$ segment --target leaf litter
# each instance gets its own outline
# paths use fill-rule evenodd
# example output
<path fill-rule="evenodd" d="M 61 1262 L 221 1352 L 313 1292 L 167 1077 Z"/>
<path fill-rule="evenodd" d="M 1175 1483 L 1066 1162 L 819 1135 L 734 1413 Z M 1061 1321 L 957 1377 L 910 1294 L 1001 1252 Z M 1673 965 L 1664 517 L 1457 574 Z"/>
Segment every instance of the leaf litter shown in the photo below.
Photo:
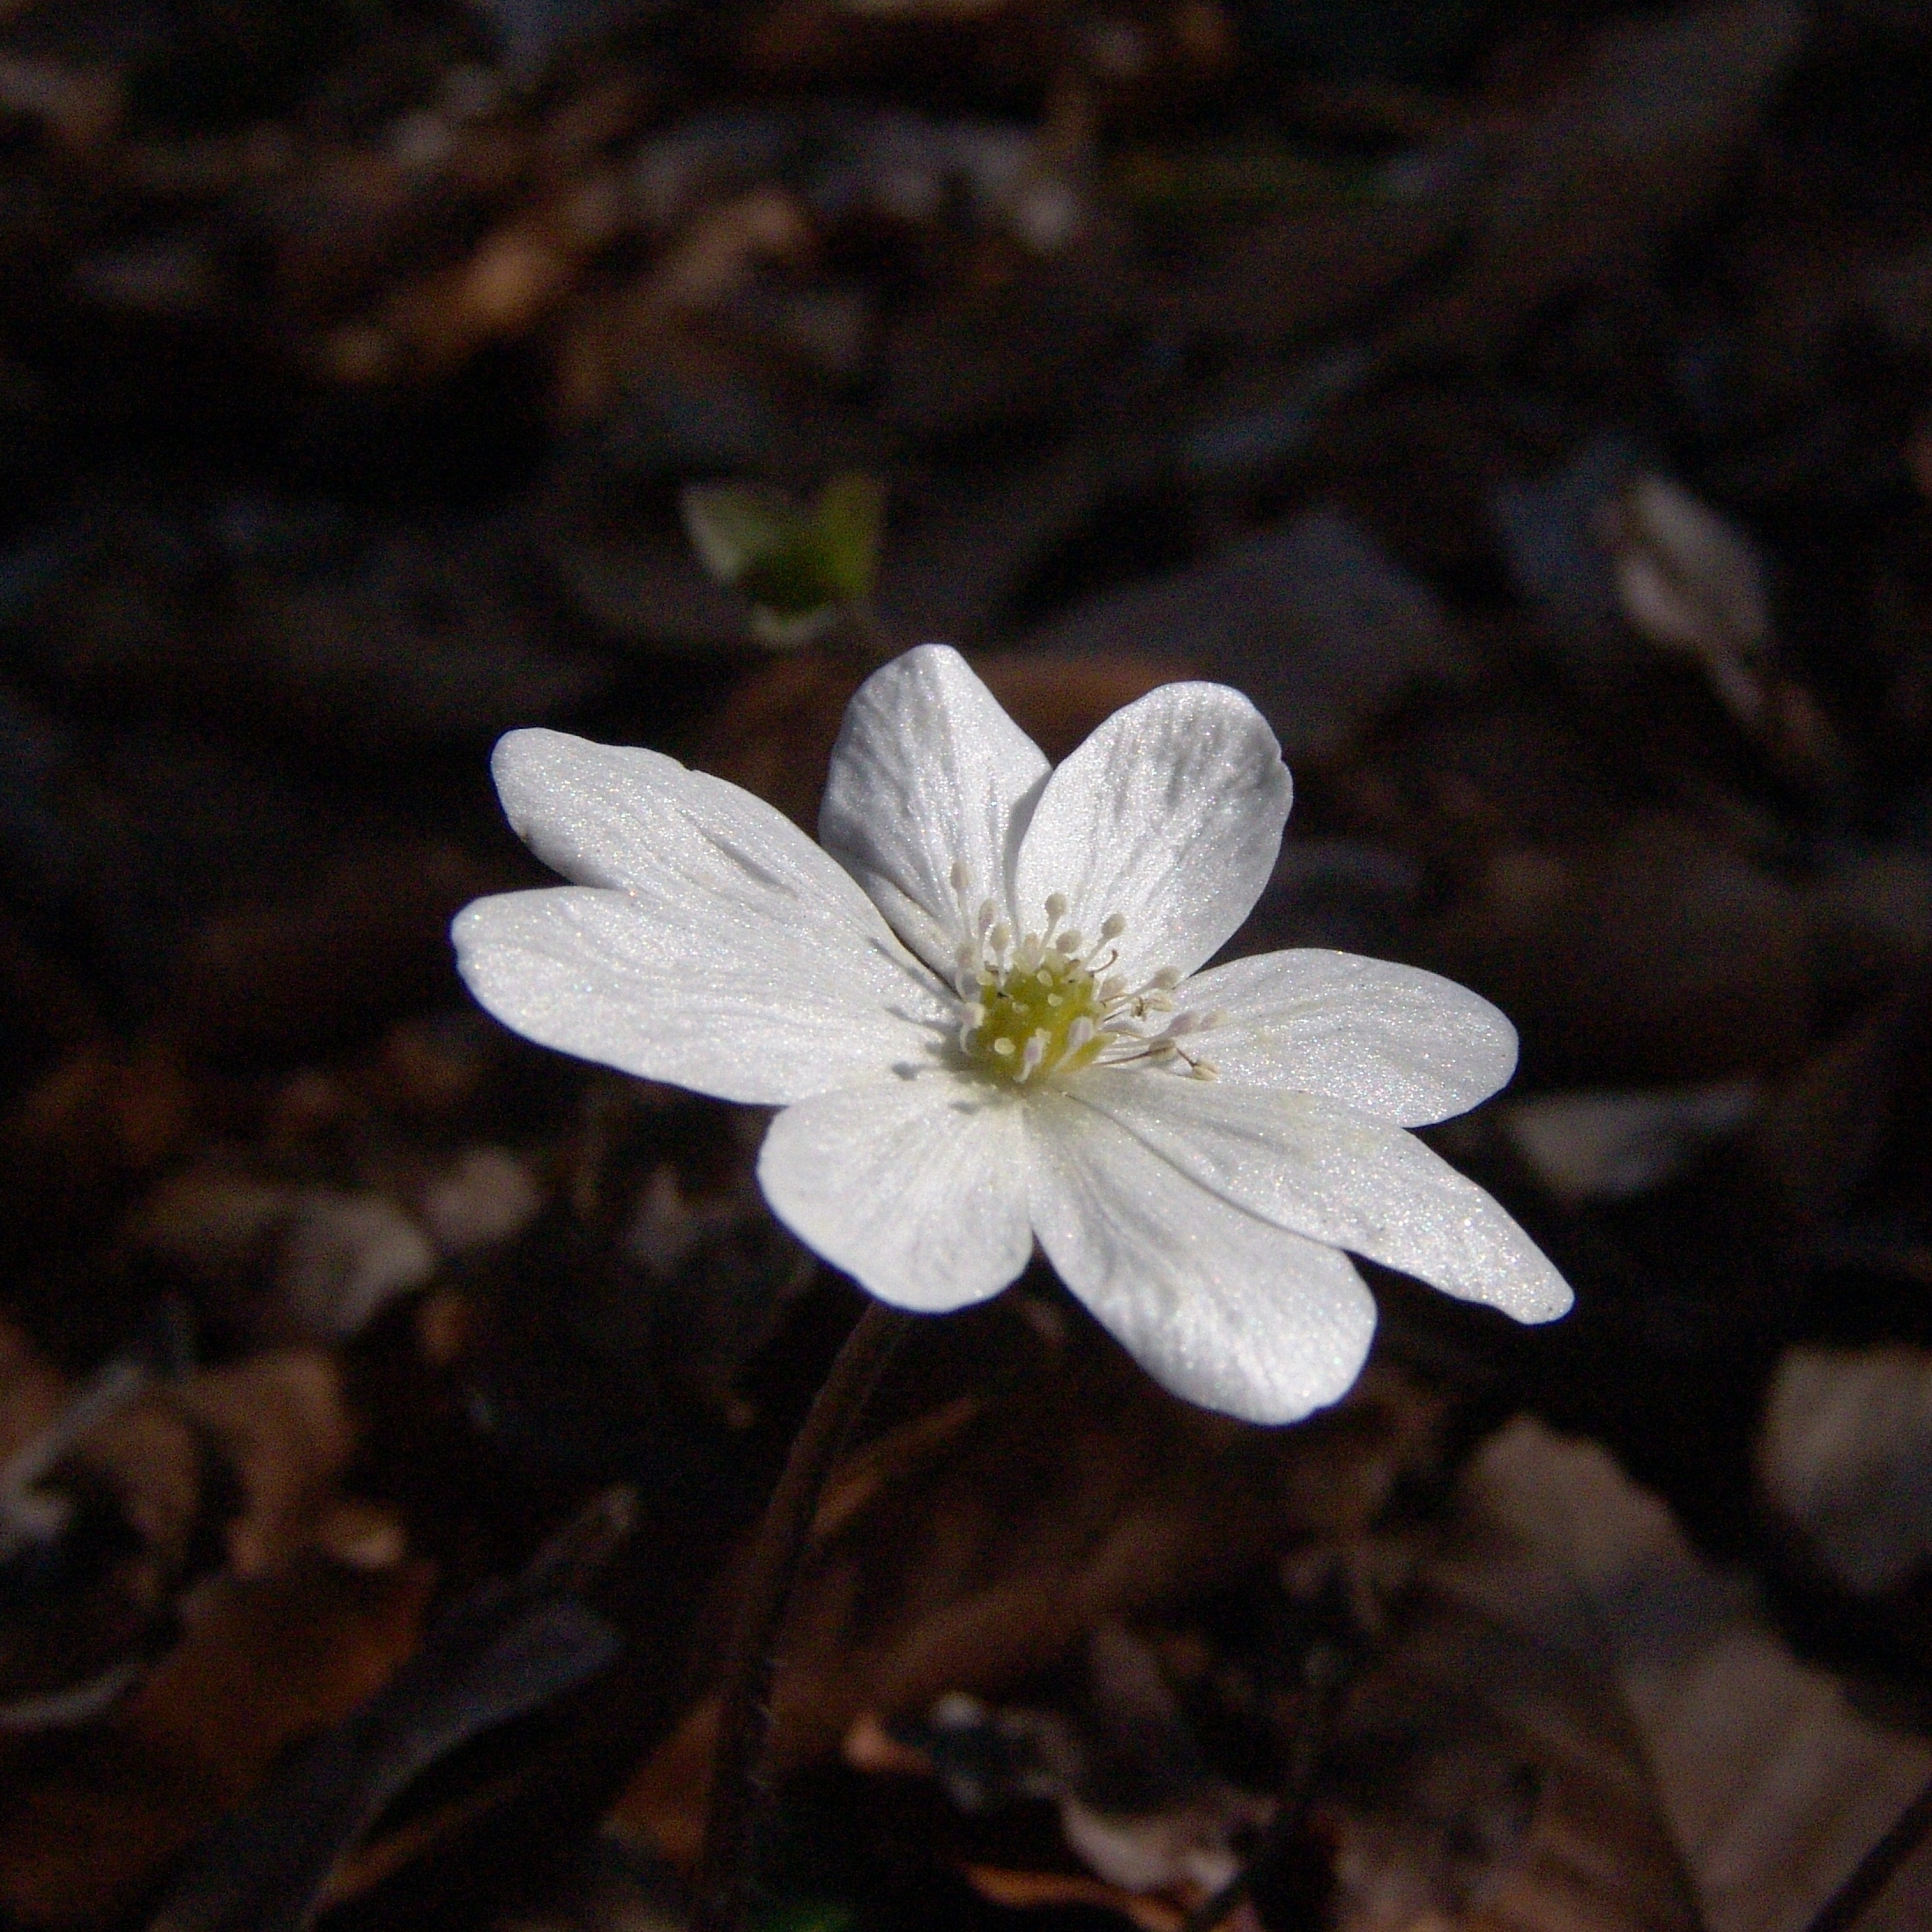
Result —
<path fill-rule="evenodd" d="M 1927 307 L 1932 47 L 1915 9 L 1731 0 L 1653 8 L 986 0 L 958 6 L 523 4 L 0 9 L 0 1902 L 19 1925 L 661 1926 L 682 1921 L 719 1631 L 777 1458 L 853 1304 L 768 1217 L 749 1173 L 760 1119 L 534 1054 L 464 1006 L 442 935 L 466 899 L 542 879 L 496 825 L 483 774 L 496 732 L 537 722 L 672 751 L 812 821 L 843 706 L 874 655 L 942 635 L 1053 757 L 1155 683 L 1208 675 L 1260 702 L 1296 766 L 1296 827 L 1243 948 L 1339 944 L 1449 971 L 1504 1005 L 1524 1037 L 1517 1087 L 1444 1140 L 1560 1260 L 1580 1306 L 1534 1341 L 1377 1279 L 1384 1332 L 1365 1380 L 1337 1410 L 1273 1436 L 1210 1422 L 1141 1385 L 1045 1274 L 900 1362 L 832 1495 L 784 1653 L 762 1931 L 1015 1923 L 1359 1927 L 1804 1927 L 1927 1782 L 1925 1515 L 1932 550 Z M 561 1582 L 544 1555 L 622 1490 L 635 1521 Z M 1916 1923 L 1932 1887 L 1921 1851 L 1859 1908 L 1862 1928 Z M 690 502 L 724 506 L 734 549 L 714 582 L 684 527 Z"/>

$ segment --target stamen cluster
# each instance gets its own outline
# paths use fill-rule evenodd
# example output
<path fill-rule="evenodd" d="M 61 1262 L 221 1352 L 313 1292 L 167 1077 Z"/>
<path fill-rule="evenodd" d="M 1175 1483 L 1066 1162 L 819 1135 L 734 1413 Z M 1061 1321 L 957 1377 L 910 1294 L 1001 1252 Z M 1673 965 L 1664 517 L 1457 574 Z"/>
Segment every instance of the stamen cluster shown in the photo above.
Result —
<path fill-rule="evenodd" d="M 1111 971 L 1127 921 L 1118 911 L 1106 916 L 1091 946 L 1078 931 L 1063 927 L 1069 906 L 1063 894 L 1047 895 L 1044 927 L 1018 935 L 991 897 L 971 907 L 974 881 L 969 868 L 955 861 L 950 877 L 966 933 L 955 955 L 955 990 L 959 999 L 960 1050 L 975 1064 L 1021 1085 L 1071 1074 L 1096 1062 L 1180 1060 L 1195 1078 L 1214 1079 L 1215 1069 L 1179 1044 L 1218 1018 L 1218 1014 L 1176 1014 L 1156 1032 L 1145 1029 L 1151 1016 L 1173 1014 L 1179 972 L 1163 968 L 1138 988 Z"/>

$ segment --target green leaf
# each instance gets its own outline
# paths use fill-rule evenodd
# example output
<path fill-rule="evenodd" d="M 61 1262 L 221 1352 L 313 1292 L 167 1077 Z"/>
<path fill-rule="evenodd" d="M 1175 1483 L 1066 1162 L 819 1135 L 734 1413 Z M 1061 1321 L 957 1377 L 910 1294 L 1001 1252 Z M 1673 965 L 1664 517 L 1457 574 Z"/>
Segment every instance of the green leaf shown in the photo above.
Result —
<path fill-rule="evenodd" d="M 849 604 L 870 600 L 876 580 L 883 537 L 885 492 L 879 479 L 861 472 L 848 472 L 830 480 L 821 493 L 816 511 L 816 524 L 826 574 Z"/>
<path fill-rule="evenodd" d="M 799 520 L 796 509 L 776 492 L 753 485 L 726 484 L 711 486 L 690 485 L 682 493 L 681 507 L 687 531 L 708 573 L 734 589 L 741 585 L 747 571 L 785 540 Z"/>
<path fill-rule="evenodd" d="M 876 479 L 852 472 L 829 481 L 809 511 L 768 487 L 743 483 L 687 487 L 681 501 L 687 529 L 706 569 L 751 601 L 754 633 L 770 645 L 796 646 L 823 632 L 845 612 L 868 602 L 877 575 L 883 527 L 884 490 Z"/>

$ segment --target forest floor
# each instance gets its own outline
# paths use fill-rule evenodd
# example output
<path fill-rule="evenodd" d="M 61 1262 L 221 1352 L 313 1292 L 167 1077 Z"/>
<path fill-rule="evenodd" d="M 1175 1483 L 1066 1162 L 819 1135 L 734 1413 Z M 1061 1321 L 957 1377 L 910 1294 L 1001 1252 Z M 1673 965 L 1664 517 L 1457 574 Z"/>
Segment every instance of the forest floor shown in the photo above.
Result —
<path fill-rule="evenodd" d="M 918 1326 L 833 1482 L 784 1647 L 756 1932 L 1205 1932 L 1212 1904 L 1238 1932 L 1802 1932 L 1932 1776 L 1932 21 L 1908 0 L 1549 5 L 1527 0 L 0 0 L 0 1925 L 23 1932 L 674 1927 L 700 1832 L 720 1630 L 784 1445 L 860 1300 L 771 1221 L 750 1173 L 765 1117 L 542 1052 L 485 1018 L 455 977 L 447 922 L 472 897 L 546 877 L 506 829 L 487 778 L 494 737 L 532 723 L 665 751 L 757 790 L 809 827 L 838 717 L 879 640 L 955 642 L 1052 757 L 1156 682 L 1199 674 L 1247 691 L 1282 737 L 1297 797 L 1276 878 L 1233 949 L 1331 946 L 1437 968 L 1497 1000 L 1522 1031 L 1517 1081 L 1431 1140 L 1514 1210 L 1576 1287 L 1572 1315 L 1530 1330 L 1371 1269 L 1382 1327 L 1356 1393 L 1304 1425 L 1255 1430 L 1163 1395 L 1038 1265 L 986 1308 Z M 693 550 L 679 506 L 694 482 L 812 494 L 855 474 L 884 492 L 874 618 L 781 649 Z M 1830 1921 L 1876 1929 L 1932 1921 L 1932 1854 Z"/>

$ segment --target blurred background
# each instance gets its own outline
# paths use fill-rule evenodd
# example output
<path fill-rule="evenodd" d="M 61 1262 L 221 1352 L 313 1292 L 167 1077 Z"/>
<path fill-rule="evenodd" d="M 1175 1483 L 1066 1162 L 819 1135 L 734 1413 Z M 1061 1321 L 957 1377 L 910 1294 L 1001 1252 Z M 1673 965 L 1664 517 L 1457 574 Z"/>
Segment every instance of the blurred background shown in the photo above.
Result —
<path fill-rule="evenodd" d="M 1932 16 L 1909 0 L 0 0 L 0 1925 L 16 1932 L 675 1927 L 700 1825 L 717 1647 L 748 1528 L 858 1297 L 776 1228 L 749 1176 L 764 1118 L 530 1049 L 466 1001 L 445 930 L 467 899 L 545 876 L 500 821 L 487 754 L 516 724 L 658 747 L 760 791 L 808 827 L 844 700 L 881 651 L 954 641 L 1052 756 L 1154 683 L 1205 674 L 1249 692 L 1281 735 L 1298 794 L 1278 874 L 1236 949 L 1335 946 L 1443 970 L 1501 1003 L 1524 1037 L 1515 1086 L 1431 1139 L 1512 1207 L 1578 1289 L 1565 1322 L 1526 1331 L 1378 1272 L 1378 1350 L 1347 1402 L 1286 1431 L 1231 1424 L 1161 1395 L 1038 1267 L 992 1306 L 915 1333 L 834 1484 L 786 1647 L 758 1932 L 1866 1928 L 1932 1918 L 1932 1855 L 1857 1869 L 1932 1775 Z"/>

